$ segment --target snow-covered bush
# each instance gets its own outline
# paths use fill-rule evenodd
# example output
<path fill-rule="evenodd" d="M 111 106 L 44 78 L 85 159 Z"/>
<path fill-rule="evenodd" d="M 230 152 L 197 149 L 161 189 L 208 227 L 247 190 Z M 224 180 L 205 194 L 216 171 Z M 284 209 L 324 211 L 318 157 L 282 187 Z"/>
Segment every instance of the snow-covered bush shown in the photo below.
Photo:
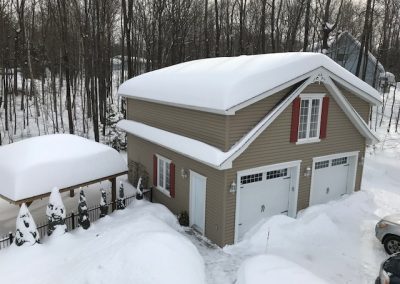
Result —
<path fill-rule="evenodd" d="M 180 225 L 183 226 L 187 226 L 185 227 L 189 226 L 189 216 L 187 211 L 182 211 L 178 216 L 178 220 Z"/>
<path fill-rule="evenodd" d="M 90 222 L 89 218 L 87 205 L 86 200 L 83 190 L 80 190 L 79 202 L 78 209 L 78 214 L 79 214 L 78 218 L 78 222 L 81 227 L 86 230 L 87 229 L 90 227 Z"/>
<path fill-rule="evenodd" d="M 108 213 L 107 197 L 106 192 L 104 189 L 101 189 L 100 207 L 100 218 L 105 217 Z"/>
<path fill-rule="evenodd" d="M 117 210 L 121 210 L 125 209 L 125 202 L 124 191 L 124 187 L 122 182 L 120 182 L 119 194 L 117 200 Z"/>
<path fill-rule="evenodd" d="M 16 228 L 15 243 L 17 246 L 21 246 L 25 244 L 32 245 L 37 244 L 35 243 L 40 243 L 40 239 L 38 231 L 35 222 L 32 217 L 25 203 L 24 202 L 21 206 L 16 222 Z"/>
<path fill-rule="evenodd" d="M 58 188 L 54 187 L 50 195 L 49 200 L 46 211 L 46 214 L 48 218 L 48 230 L 47 234 L 49 236 L 56 232 L 55 235 L 63 234 L 67 231 L 67 227 L 65 223 L 65 219 L 66 215 L 65 208 Z"/>

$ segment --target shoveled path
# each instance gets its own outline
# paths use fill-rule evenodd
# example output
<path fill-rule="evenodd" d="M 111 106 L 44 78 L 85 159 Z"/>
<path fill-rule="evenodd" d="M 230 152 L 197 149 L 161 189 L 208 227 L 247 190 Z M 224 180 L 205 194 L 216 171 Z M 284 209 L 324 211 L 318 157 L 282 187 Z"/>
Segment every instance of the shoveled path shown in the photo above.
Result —
<path fill-rule="evenodd" d="M 199 234 L 191 228 L 185 228 L 185 236 L 190 239 L 204 259 L 206 271 L 206 279 L 208 284 L 231 284 L 236 282 L 237 271 L 240 265 L 243 260 L 239 256 L 227 254 L 219 247 L 204 237 Z"/>

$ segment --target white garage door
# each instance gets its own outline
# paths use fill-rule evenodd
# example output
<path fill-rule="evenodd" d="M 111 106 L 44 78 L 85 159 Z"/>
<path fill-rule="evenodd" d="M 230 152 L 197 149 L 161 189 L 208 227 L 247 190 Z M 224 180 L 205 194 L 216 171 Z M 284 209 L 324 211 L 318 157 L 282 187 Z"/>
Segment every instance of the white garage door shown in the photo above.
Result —
<path fill-rule="evenodd" d="M 263 218 L 279 214 L 288 214 L 289 204 L 289 197 L 291 181 L 290 172 L 291 172 L 290 168 L 282 168 L 274 170 L 256 172 L 251 174 L 240 176 L 240 202 L 239 207 L 238 240 L 242 239 L 244 234 L 253 226 Z"/>
<path fill-rule="evenodd" d="M 345 156 L 343 157 L 338 157 L 331 159 L 320 160 L 314 163 L 312 182 L 312 186 L 310 198 L 310 203 L 311 205 L 324 203 L 339 198 L 348 192 L 351 184 L 348 180 L 354 178 L 353 174 L 351 170 L 352 157 Z"/>

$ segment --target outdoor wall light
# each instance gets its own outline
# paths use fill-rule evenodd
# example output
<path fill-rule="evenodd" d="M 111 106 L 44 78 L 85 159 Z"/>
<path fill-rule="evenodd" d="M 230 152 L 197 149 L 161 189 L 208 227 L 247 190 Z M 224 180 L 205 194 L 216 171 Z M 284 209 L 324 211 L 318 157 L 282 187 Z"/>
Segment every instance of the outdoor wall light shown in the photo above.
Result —
<path fill-rule="evenodd" d="M 307 177 L 311 176 L 311 168 L 309 167 L 307 167 L 304 172 L 304 176 Z"/>
<path fill-rule="evenodd" d="M 236 181 L 233 181 L 230 186 L 229 192 L 231 193 L 235 193 L 237 190 L 237 186 L 235 182 Z"/>
<path fill-rule="evenodd" d="M 181 176 L 184 180 L 185 179 L 189 176 L 188 175 L 187 171 L 183 168 L 181 168 Z"/>

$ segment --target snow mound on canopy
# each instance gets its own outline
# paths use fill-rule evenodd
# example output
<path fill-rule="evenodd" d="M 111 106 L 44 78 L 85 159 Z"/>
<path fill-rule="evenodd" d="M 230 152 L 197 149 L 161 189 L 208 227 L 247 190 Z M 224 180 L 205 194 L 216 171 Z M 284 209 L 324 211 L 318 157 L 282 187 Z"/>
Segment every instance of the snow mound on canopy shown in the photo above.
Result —
<path fill-rule="evenodd" d="M 250 284 L 271 283 L 275 283 L 298 284 L 296 283 L 322 284 L 327 283 L 302 267 L 290 261 L 274 255 L 259 255 L 254 257 L 250 258 L 243 262 L 238 271 L 236 284 Z"/>
<path fill-rule="evenodd" d="M 373 193 L 362 191 L 329 203 L 310 207 L 299 213 L 297 219 L 281 215 L 274 216 L 259 223 L 245 235 L 243 240 L 235 245 L 224 247 L 225 252 L 236 255 L 254 255 L 267 252 L 290 260 L 302 266 L 328 281 L 334 283 L 367 283 L 369 278 L 379 270 L 379 263 L 373 255 L 374 250 L 382 250 L 381 244 L 375 239 L 374 228 L 380 217 L 376 215 L 377 207 Z M 366 246 L 362 251 L 359 246 Z M 372 256 L 366 254 L 367 250 Z"/>
<path fill-rule="evenodd" d="M 0 194 L 10 199 L 15 201 L 51 192 L 52 188 L 56 186 L 61 189 L 123 172 L 127 170 L 126 163 L 117 151 L 107 146 L 78 136 L 66 134 L 57 134 L 36 137 L 0 147 Z"/>
<path fill-rule="evenodd" d="M 133 204 L 93 223 L 89 230 L 78 229 L 58 237 L 45 239 L 43 244 L 25 248 L 12 247 L 0 251 L 0 271 L 2 283 L 29 283 L 33 284 L 52 283 L 97 283 L 132 283 L 151 284 L 155 283 L 178 284 L 205 284 L 205 272 L 203 260 L 195 246 L 177 230 L 181 230 L 175 216 L 162 205 L 135 200 Z"/>

